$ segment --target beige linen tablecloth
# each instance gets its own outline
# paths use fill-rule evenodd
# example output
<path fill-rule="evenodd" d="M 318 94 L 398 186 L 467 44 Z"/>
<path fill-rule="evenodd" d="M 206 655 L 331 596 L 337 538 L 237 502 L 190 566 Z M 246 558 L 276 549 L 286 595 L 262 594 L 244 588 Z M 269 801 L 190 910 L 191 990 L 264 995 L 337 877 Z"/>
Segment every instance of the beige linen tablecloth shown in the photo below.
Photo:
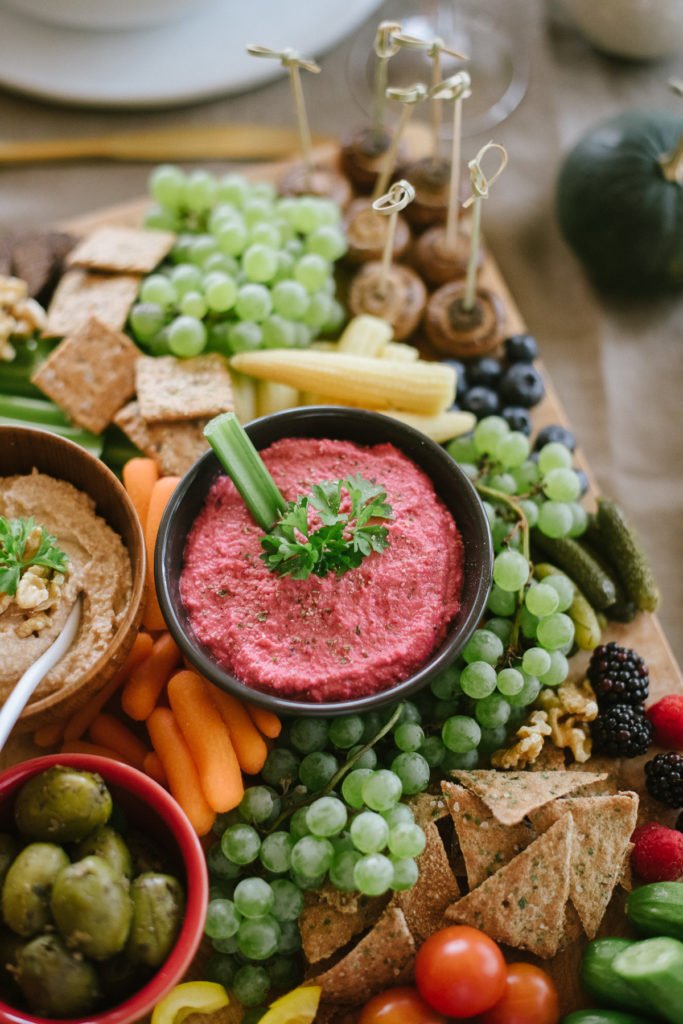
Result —
<path fill-rule="evenodd" d="M 683 299 L 650 306 L 607 306 L 591 290 L 559 236 L 553 214 L 554 183 L 562 155 L 587 128 L 600 119 L 631 108 L 683 110 L 683 101 L 667 91 L 666 78 L 681 72 L 682 62 L 647 65 L 622 63 L 597 55 L 574 31 L 549 23 L 541 0 L 528 0 L 533 20 L 533 73 L 530 89 L 520 108 L 491 135 L 509 148 L 510 165 L 485 208 L 485 232 L 530 328 L 540 340 L 544 357 L 602 489 L 620 499 L 639 528 L 664 592 L 661 617 L 675 652 L 683 661 L 683 628 L 679 622 L 683 603 L 683 431 L 680 420 L 683 377 Z M 0 93 L 0 134 L 14 140 L 84 135 L 175 124 L 260 120 L 278 124 L 291 119 L 290 92 L 285 80 L 254 92 L 172 113 L 103 113 L 63 109 Z M 40 225 L 143 194 L 149 168 L 143 165 L 90 163 L 0 170 L 0 228 Z M 345 131 L 359 122 L 359 111 L 353 102 L 343 103 L 350 39 L 322 60 L 323 73 L 308 90 L 310 119 L 320 132 Z M 484 138 L 466 140 L 467 154 L 474 153 Z M 391 2 L 379 13 L 391 16 Z"/>

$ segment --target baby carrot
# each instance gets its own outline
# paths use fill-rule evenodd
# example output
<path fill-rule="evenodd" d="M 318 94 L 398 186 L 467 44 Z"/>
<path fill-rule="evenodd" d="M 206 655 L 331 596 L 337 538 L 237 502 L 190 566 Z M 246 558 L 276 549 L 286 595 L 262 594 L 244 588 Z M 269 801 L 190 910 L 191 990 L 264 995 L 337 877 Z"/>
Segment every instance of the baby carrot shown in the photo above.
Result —
<path fill-rule="evenodd" d="M 161 630 L 165 628 L 165 624 L 157 598 L 154 579 L 154 551 L 161 518 L 170 498 L 178 483 L 180 478 L 171 476 L 159 479 L 152 488 L 145 527 L 145 540 L 147 559 L 147 574 L 148 596 L 143 623 L 148 630 Z"/>
<path fill-rule="evenodd" d="M 63 743 L 61 749 L 61 753 L 76 753 L 94 755 L 104 757 L 124 763 L 134 767 L 134 765 L 118 752 L 108 747 L 80 740 L 71 741 Z"/>
<path fill-rule="evenodd" d="M 168 684 L 168 695 L 170 704 L 198 770 L 202 789 L 209 804 L 215 812 L 226 812 L 240 804 L 244 791 L 240 767 L 226 726 L 210 694 L 209 687 L 196 672 L 180 671 L 173 676 Z"/>
<path fill-rule="evenodd" d="M 266 736 L 272 739 L 277 738 L 280 734 L 282 727 L 281 721 L 274 713 L 245 701 L 244 705 L 250 717 L 259 730 Z"/>
<path fill-rule="evenodd" d="M 144 531 L 146 525 L 151 494 L 153 488 L 159 477 L 159 472 L 157 464 L 152 458 L 139 458 L 129 459 L 123 466 L 122 475 L 124 486 L 137 512 L 141 524 Z"/>
<path fill-rule="evenodd" d="M 33 736 L 33 741 L 37 747 L 48 748 L 54 746 L 59 743 L 63 736 L 65 725 L 64 721 L 58 721 L 43 726 L 36 730 Z"/>
<path fill-rule="evenodd" d="M 162 786 L 168 786 L 168 781 L 164 769 L 158 754 L 154 751 L 150 751 L 145 756 L 143 764 L 143 771 Z"/>
<path fill-rule="evenodd" d="M 102 712 L 95 719 L 90 727 L 89 733 L 91 740 L 97 744 L 114 750 L 137 768 L 142 771 L 145 757 L 149 750 L 128 727 L 112 715 Z"/>
<path fill-rule="evenodd" d="M 215 814 L 209 805 L 203 793 L 197 769 L 190 753 L 188 746 L 171 710 L 167 708 L 156 708 L 146 721 L 152 744 L 167 777 L 170 791 L 188 818 L 198 835 L 206 835 L 211 829 L 215 820 Z"/>
<path fill-rule="evenodd" d="M 137 666 L 143 662 L 152 653 L 153 641 L 150 635 L 146 633 L 139 633 L 126 659 L 120 669 L 102 689 L 87 701 L 85 705 L 77 711 L 67 723 L 64 732 L 64 739 L 68 741 L 80 739 L 87 731 L 94 720 L 113 695 L 125 681 Z"/>
<path fill-rule="evenodd" d="M 180 651 L 169 633 L 163 633 L 154 643 L 150 654 L 130 675 L 123 689 L 121 701 L 124 712 L 130 717 L 139 721 L 145 720 L 152 712 L 167 681 L 180 660 Z"/>
<path fill-rule="evenodd" d="M 268 747 L 240 701 L 231 695 L 207 683 L 210 694 L 220 713 L 229 733 L 241 770 L 249 774 L 257 774 L 262 769 L 268 754 Z"/>

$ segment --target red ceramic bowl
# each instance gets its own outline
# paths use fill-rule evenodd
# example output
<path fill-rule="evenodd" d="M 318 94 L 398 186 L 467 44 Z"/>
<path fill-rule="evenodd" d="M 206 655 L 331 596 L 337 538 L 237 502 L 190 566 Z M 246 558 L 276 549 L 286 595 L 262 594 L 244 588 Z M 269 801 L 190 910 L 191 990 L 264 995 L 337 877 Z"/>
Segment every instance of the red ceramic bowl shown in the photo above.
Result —
<path fill-rule="evenodd" d="M 101 757 L 79 754 L 53 754 L 22 763 L 0 773 L 0 829 L 13 828 L 13 811 L 14 797 L 22 785 L 34 776 L 56 764 L 99 773 L 110 789 L 115 804 L 123 810 L 128 820 L 162 848 L 170 851 L 174 849 L 184 877 L 180 877 L 186 896 L 186 907 L 180 932 L 168 959 L 144 987 L 120 1004 L 82 1018 L 69 1018 L 68 1024 L 129 1024 L 144 1018 L 165 995 L 182 980 L 194 957 L 203 935 L 208 897 L 208 879 L 205 859 L 198 839 L 187 818 L 172 797 L 158 784 L 137 770 L 121 763 Z M 0 1021 L 9 1024 L 67 1024 L 55 1018 L 37 1017 L 0 1000 Z"/>

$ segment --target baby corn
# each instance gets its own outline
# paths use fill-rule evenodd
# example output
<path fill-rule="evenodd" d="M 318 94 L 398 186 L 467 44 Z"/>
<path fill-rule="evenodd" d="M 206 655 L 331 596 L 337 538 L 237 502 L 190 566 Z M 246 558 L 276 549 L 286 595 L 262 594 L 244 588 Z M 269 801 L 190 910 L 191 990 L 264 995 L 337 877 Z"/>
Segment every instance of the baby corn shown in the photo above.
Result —
<path fill-rule="evenodd" d="M 256 395 L 256 410 L 258 416 L 263 416 L 280 411 L 295 408 L 302 404 L 299 391 L 295 388 L 268 380 L 260 380 L 255 383 Z"/>
<path fill-rule="evenodd" d="M 378 354 L 379 358 L 399 360 L 403 362 L 416 362 L 419 358 L 419 354 L 417 349 L 411 345 L 399 342 L 389 342 Z"/>
<path fill-rule="evenodd" d="M 456 376 L 452 367 L 443 363 L 420 361 L 410 363 L 388 359 L 378 359 L 341 353 L 278 349 L 242 353 L 232 357 L 231 364 L 233 369 L 261 379 L 272 380 L 306 391 L 314 392 L 334 401 L 379 409 L 391 409 L 434 415 L 447 409 L 455 400 Z"/>
<path fill-rule="evenodd" d="M 469 412 L 453 411 L 447 411 L 431 416 L 408 413 L 390 409 L 380 410 L 386 415 L 396 419 L 420 431 L 437 443 L 444 443 L 472 430 L 476 424 L 476 417 Z"/>
<path fill-rule="evenodd" d="M 246 424 L 257 416 L 255 382 L 251 378 L 240 373 L 230 371 L 235 415 L 241 424 Z"/>
<path fill-rule="evenodd" d="M 393 337 L 393 330 L 388 322 L 371 315 L 363 314 L 352 319 L 347 326 L 339 339 L 337 348 L 339 352 L 371 357 L 379 356 Z"/>

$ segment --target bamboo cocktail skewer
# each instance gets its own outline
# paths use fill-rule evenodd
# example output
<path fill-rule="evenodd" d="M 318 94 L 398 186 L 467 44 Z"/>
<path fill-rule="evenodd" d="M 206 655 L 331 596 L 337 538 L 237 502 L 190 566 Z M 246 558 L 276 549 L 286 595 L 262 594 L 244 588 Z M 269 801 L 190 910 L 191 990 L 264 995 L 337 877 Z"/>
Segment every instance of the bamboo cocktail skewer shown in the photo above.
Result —
<path fill-rule="evenodd" d="M 398 215 L 415 197 L 415 190 L 408 181 L 402 179 L 393 184 L 387 193 L 376 199 L 372 204 L 373 210 L 388 217 L 388 227 L 381 264 L 381 270 L 379 280 L 379 294 L 386 294 L 389 275 L 393 259 L 394 242 Z"/>
<path fill-rule="evenodd" d="M 394 170 L 402 136 L 409 121 L 415 106 L 426 98 L 428 91 L 426 86 L 422 83 L 416 83 L 406 88 L 387 88 L 386 97 L 401 103 L 402 108 L 399 120 L 393 134 L 391 144 L 385 158 L 383 169 L 377 179 L 373 193 L 373 200 L 379 198 L 386 190 Z"/>
<path fill-rule="evenodd" d="M 491 141 L 482 147 L 473 159 L 468 164 L 472 189 L 472 193 L 463 205 L 464 209 L 473 205 L 470 250 L 467 272 L 465 293 L 461 307 L 468 313 L 474 309 L 476 298 L 476 284 L 477 260 L 481 234 L 481 202 L 488 197 L 491 185 L 500 177 L 508 162 L 508 155 L 504 146 Z M 486 153 L 498 151 L 502 155 L 499 165 L 491 177 L 487 178 L 481 166 Z"/>
<path fill-rule="evenodd" d="M 395 33 L 400 32 L 401 26 L 399 22 L 389 21 L 382 21 L 378 27 L 373 46 L 374 52 L 377 58 L 375 71 L 373 105 L 372 127 L 375 137 L 379 137 L 384 129 L 384 122 L 386 103 L 386 92 L 388 85 L 388 67 L 390 59 L 398 52 L 399 48 L 395 40 Z"/>

